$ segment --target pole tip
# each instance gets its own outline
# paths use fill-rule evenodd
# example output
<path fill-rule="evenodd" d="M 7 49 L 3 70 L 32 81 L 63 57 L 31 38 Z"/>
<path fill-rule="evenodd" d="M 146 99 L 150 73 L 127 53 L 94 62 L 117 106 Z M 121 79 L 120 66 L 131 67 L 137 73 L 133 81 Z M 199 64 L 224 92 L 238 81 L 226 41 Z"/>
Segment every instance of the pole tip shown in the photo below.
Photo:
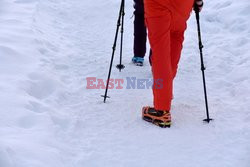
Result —
<path fill-rule="evenodd" d="M 120 71 L 126 67 L 122 64 L 119 64 L 115 67 L 120 70 Z"/>
<path fill-rule="evenodd" d="M 213 121 L 213 119 L 209 118 L 205 119 L 204 118 L 203 122 L 210 123 L 210 121 Z"/>
<path fill-rule="evenodd" d="M 104 101 L 102 102 L 106 103 L 106 99 L 111 97 L 107 96 L 108 95 L 102 95 L 100 96 L 104 98 Z"/>

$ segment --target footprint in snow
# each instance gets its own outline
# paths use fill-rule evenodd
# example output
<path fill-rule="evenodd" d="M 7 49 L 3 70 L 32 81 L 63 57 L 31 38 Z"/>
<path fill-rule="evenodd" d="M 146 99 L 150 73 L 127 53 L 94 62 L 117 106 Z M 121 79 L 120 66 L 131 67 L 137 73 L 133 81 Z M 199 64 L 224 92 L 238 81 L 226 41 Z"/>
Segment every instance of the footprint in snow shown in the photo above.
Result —
<path fill-rule="evenodd" d="M 11 159 L 11 156 L 9 154 L 8 149 L 4 148 L 1 146 L 0 147 L 0 166 L 3 167 L 13 167 L 13 163 Z"/>
<path fill-rule="evenodd" d="M 53 78 L 46 75 L 35 73 L 33 73 L 29 75 L 29 78 L 32 80 L 29 80 L 27 85 L 26 86 L 26 90 L 25 90 L 29 95 L 34 97 L 38 99 L 44 99 L 53 94 L 56 90 L 58 84 L 56 80 L 53 79 Z"/>
<path fill-rule="evenodd" d="M 31 111 L 38 113 L 42 113 L 48 111 L 48 108 L 43 105 L 39 103 L 34 101 L 30 101 L 29 104 L 26 105 L 25 108 Z"/>

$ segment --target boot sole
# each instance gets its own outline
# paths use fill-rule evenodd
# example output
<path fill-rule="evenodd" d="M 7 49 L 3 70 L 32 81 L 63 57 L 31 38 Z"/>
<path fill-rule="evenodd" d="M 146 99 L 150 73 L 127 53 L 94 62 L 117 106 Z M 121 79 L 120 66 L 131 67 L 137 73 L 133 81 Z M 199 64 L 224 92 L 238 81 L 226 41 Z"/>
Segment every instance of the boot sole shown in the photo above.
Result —
<path fill-rule="evenodd" d="M 137 66 L 143 66 L 143 63 L 133 63 Z"/>
<path fill-rule="evenodd" d="M 132 61 L 133 64 L 137 66 L 143 66 L 143 62 L 134 62 Z"/>
<path fill-rule="evenodd" d="M 144 120 L 148 122 L 153 123 L 153 124 L 162 128 L 170 128 L 171 126 L 171 122 L 164 122 L 160 120 L 155 120 L 157 119 L 153 120 L 152 118 L 145 116 L 144 115 L 143 120 Z"/>

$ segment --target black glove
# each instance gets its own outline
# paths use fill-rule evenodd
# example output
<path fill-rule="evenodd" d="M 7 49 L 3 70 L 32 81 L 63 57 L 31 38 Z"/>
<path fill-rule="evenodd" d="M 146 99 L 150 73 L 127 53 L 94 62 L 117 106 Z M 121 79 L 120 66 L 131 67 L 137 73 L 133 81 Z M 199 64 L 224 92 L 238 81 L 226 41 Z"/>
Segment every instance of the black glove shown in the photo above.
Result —
<path fill-rule="evenodd" d="M 203 0 L 195 0 L 194 5 L 194 9 L 195 11 L 199 11 L 199 13 L 202 9 L 204 2 L 203 4 Z"/>

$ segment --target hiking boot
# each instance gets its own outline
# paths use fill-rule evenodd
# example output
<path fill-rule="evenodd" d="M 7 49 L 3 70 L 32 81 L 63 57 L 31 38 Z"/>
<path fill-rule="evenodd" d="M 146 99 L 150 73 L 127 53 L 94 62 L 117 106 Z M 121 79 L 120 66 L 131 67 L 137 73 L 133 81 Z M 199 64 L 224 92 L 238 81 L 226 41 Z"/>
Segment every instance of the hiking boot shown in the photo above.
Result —
<path fill-rule="evenodd" d="M 132 60 L 133 63 L 138 66 L 143 66 L 144 58 L 140 57 L 133 57 Z"/>
<path fill-rule="evenodd" d="M 171 125 L 171 115 L 169 111 L 165 110 L 166 111 L 156 110 L 152 107 L 146 106 L 148 107 L 143 107 L 142 112 L 142 116 L 143 120 L 148 121 L 146 122 L 150 122 L 160 127 L 164 128 L 168 127 L 169 129 Z"/>

